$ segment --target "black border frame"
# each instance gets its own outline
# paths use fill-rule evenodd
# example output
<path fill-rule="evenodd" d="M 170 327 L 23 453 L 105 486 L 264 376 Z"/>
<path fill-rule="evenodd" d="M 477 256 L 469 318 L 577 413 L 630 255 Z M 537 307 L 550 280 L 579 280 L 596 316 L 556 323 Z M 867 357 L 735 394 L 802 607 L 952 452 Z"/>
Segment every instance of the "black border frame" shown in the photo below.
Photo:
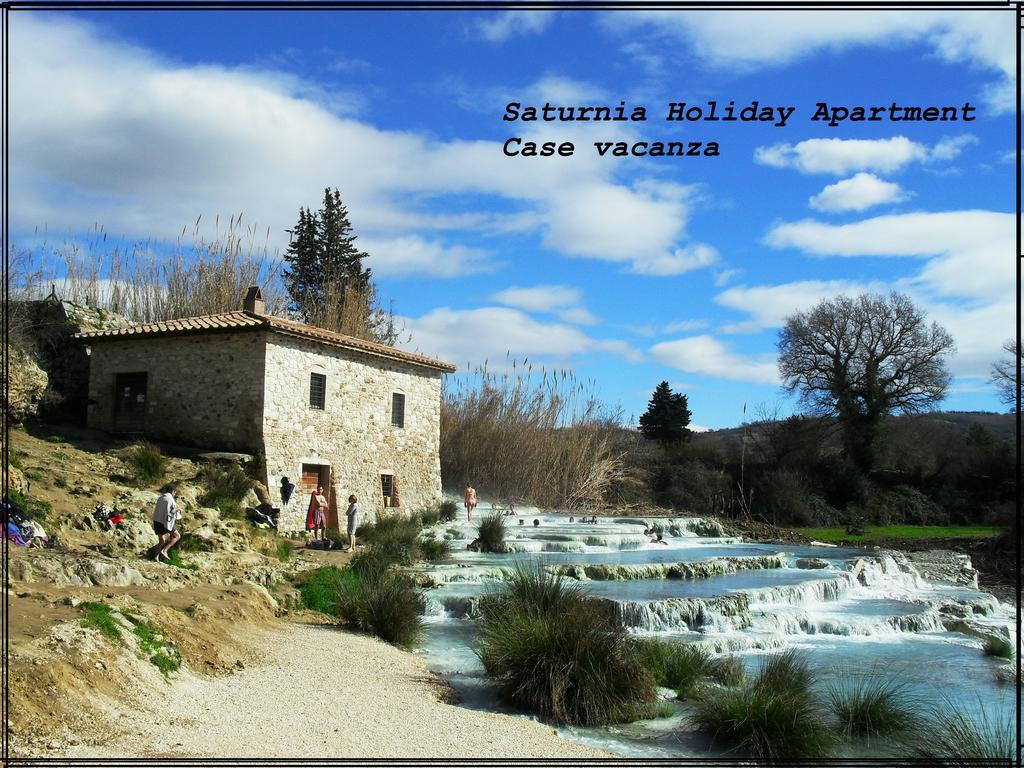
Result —
<path fill-rule="evenodd" d="M 8 0 L 0 2 L 3 57 L 0 96 L 2 100 L 2 215 L 3 313 L 0 340 L 4 346 L 3 365 L 4 404 L 8 400 L 8 281 L 10 194 L 10 14 L 15 12 L 76 10 L 91 11 L 375 11 L 477 11 L 522 10 L 575 11 L 660 10 L 828 11 L 833 10 L 980 10 L 1013 12 L 1015 20 L 1016 162 L 1015 220 L 1016 224 L 1016 339 L 1018 351 L 1022 343 L 1021 283 L 1024 254 L 1022 247 L 1022 36 L 1024 32 L 1024 0 L 784 0 L 483 0 L 237 0 Z M 2 536 L 3 599 L 0 608 L 3 639 L 0 714 L 0 765 L 99 768 L 139 765 L 172 768 L 180 766 L 235 766 L 239 768 L 308 766 L 343 767 L 390 765 L 430 768 L 446 765 L 493 767 L 513 765 L 546 766 L 592 766 L 596 768 L 682 766 L 713 768 L 756 764 L 741 758 L 619 758 L 579 760 L 568 758 L 291 758 L 10 758 L 9 751 L 9 631 L 8 540 Z M 1022 471 L 1021 356 L 1016 355 L 1016 514 L 1013 526 L 1016 552 L 1016 630 L 1019 645 L 1022 626 L 1022 546 L 1021 491 Z M 934 765 L 930 760 L 881 758 L 829 758 L 825 759 L 785 759 L 756 763 L 779 767 L 834 766 L 845 768 L 891 768 Z M 1024 734 L 1022 730 L 1022 659 L 1016 654 L 1016 759 L 1011 761 L 957 758 L 957 766 L 1024 768 Z M 0 425 L 4 433 L 0 482 L 5 497 L 8 489 L 9 426 L 6 408 L 1 408 Z"/>

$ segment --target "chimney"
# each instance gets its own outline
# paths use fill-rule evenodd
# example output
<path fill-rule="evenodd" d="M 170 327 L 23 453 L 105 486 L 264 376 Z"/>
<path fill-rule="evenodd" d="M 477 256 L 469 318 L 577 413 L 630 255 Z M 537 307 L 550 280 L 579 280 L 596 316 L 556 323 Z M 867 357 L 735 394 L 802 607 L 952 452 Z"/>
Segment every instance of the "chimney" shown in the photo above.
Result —
<path fill-rule="evenodd" d="M 248 290 L 243 302 L 243 311 L 253 314 L 260 315 L 265 315 L 265 305 L 259 286 L 251 286 Z"/>

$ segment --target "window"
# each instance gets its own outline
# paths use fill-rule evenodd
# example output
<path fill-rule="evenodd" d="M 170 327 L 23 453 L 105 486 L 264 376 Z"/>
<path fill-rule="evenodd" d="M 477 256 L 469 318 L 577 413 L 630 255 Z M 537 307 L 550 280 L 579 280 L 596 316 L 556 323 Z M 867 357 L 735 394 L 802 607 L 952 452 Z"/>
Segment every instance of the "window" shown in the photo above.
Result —
<path fill-rule="evenodd" d="M 310 407 L 322 410 L 325 408 L 326 386 L 326 375 L 315 373 L 310 374 L 310 392 L 309 401 Z"/>
<path fill-rule="evenodd" d="M 395 427 L 404 427 L 405 399 L 405 395 L 401 393 L 393 393 L 392 398 L 392 409 L 391 424 Z"/>
<path fill-rule="evenodd" d="M 385 508 L 399 507 L 400 503 L 397 478 L 392 474 L 381 473 L 380 477 L 381 481 L 381 488 L 383 499 L 383 504 Z"/>

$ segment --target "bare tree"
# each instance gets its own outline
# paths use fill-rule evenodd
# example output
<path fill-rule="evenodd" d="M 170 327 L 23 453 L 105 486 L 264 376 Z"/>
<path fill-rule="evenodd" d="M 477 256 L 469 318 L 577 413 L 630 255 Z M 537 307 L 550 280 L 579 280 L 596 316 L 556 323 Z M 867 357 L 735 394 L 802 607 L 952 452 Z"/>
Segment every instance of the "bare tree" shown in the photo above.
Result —
<path fill-rule="evenodd" d="M 880 420 L 893 411 L 909 413 L 927 410 L 944 397 L 951 377 L 944 360 L 956 347 L 950 334 L 935 322 L 928 324 L 924 315 L 907 296 L 895 292 L 888 295 L 864 294 L 855 298 L 841 296 L 821 302 L 811 310 L 789 317 L 779 336 L 779 370 L 786 390 L 799 393 L 801 403 L 814 413 L 836 416 L 842 427 L 847 454 L 865 471 L 873 464 L 873 443 Z"/>
<path fill-rule="evenodd" d="M 1003 351 L 1007 353 L 1006 357 L 1001 358 L 992 365 L 990 381 L 996 388 L 1001 402 L 1007 405 L 1014 411 L 1017 407 L 1018 388 L 1017 375 L 1017 365 L 1022 356 L 1022 350 L 1013 339 L 1008 339 L 1002 346 Z"/>

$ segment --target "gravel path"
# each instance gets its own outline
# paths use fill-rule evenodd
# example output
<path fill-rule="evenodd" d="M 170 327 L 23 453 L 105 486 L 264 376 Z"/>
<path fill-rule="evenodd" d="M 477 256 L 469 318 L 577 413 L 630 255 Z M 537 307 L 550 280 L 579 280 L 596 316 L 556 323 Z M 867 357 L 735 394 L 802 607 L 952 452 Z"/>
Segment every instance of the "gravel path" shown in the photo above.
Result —
<path fill-rule="evenodd" d="M 294 624 L 264 632 L 255 648 L 264 662 L 221 678 L 200 678 L 184 672 L 145 708 L 118 713 L 117 732 L 124 735 L 100 747 L 81 745 L 68 748 L 68 757 L 158 756 L 172 757 L 608 757 L 604 753 L 558 738 L 550 727 L 524 718 L 470 710 L 438 702 L 422 660 L 373 638 L 324 627 Z"/>

